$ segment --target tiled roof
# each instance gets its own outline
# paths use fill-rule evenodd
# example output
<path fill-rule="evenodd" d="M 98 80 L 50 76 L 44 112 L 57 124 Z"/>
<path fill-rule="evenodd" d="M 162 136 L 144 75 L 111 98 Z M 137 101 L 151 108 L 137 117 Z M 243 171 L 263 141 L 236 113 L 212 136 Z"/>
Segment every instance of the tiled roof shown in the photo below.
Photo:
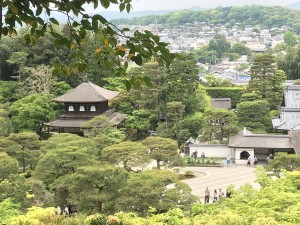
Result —
<path fill-rule="evenodd" d="M 60 102 L 72 102 L 81 103 L 98 102 L 102 102 L 110 100 L 116 97 L 119 93 L 118 91 L 111 91 L 98 86 L 90 82 L 86 82 L 88 83 L 83 83 L 78 86 L 65 94 L 54 99 L 53 100 L 53 101 Z"/>
<path fill-rule="evenodd" d="M 253 134 L 245 129 L 244 130 L 238 133 L 237 135 L 230 137 L 228 146 L 230 147 L 241 148 L 264 148 L 283 149 L 288 149 L 293 148 L 292 144 L 288 135 L 281 135 L 259 134 Z"/>

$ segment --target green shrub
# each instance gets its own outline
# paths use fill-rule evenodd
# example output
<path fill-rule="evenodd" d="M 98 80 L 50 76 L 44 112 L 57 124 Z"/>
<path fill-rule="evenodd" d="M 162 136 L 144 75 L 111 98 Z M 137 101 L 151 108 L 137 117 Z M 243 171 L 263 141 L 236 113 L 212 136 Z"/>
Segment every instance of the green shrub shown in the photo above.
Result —
<path fill-rule="evenodd" d="M 88 225 L 106 225 L 107 221 L 107 217 L 105 215 L 99 214 L 96 214 L 89 216 L 86 221 L 90 224 Z"/>
<path fill-rule="evenodd" d="M 186 178 L 190 178 L 195 176 L 193 172 L 191 171 L 185 171 L 184 175 Z"/>
<path fill-rule="evenodd" d="M 183 167 L 187 165 L 188 164 L 186 160 L 184 158 L 180 157 L 179 157 L 175 159 L 172 164 L 174 166 L 178 166 Z"/>
<path fill-rule="evenodd" d="M 206 91 L 211 98 L 231 98 L 231 103 L 234 108 L 238 102 L 239 102 L 241 97 L 244 92 L 244 89 L 240 87 L 208 87 L 207 86 Z"/>
<path fill-rule="evenodd" d="M 196 160 L 192 157 L 184 157 L 185 161 L 186 159 L 187 164 L 195 164 L 196 162 Z"/>

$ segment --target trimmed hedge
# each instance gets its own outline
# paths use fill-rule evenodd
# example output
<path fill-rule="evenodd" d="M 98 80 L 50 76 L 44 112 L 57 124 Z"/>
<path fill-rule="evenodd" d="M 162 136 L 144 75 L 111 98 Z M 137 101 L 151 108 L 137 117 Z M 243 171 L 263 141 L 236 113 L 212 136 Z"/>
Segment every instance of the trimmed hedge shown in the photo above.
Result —
<path fill-rule="evenodd" d="M 206 87 L 206 91 L 208 95 L 212 98 L 231 98 L 232 106 L 232 107 L 236 107 L 237 103 L 239 102 L 241 97 L 245 90 L 241 87 Z"/>

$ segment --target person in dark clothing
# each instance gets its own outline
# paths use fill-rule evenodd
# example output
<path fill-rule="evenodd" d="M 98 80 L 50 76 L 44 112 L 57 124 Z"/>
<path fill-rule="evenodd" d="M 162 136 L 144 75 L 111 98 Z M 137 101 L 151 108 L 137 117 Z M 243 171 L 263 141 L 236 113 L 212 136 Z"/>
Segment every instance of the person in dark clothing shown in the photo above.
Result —
<path fill-rule="evenodd" d="M 231 198 L 231 191 L 230 193 L 227 189 L 226 191 L 226 198 Z"/>
<path fill-rule="evenodd" d="M 197 158 L 197 151 L 195 151 L 194 153 L 193 151 L 192 158 L 193 156 L 196 160 Z"/>

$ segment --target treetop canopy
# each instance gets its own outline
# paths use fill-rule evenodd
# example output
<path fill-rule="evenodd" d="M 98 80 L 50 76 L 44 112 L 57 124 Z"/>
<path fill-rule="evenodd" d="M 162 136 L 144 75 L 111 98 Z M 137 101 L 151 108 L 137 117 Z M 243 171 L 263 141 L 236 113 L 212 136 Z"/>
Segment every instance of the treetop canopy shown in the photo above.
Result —
<path fill-rule="evenodd" d="M 90 15 L 85 11 L 84 7 L 88 4 L 94 5 L 94 9 L 101 7 L 106 9 L 113 5 L 118 5 L 120 12 L 125 10 L 129 13 L 132 8 L 132 0 L 76 0 L 72 1 L 66 0 L 19 0 L 17 1 L 11 0 L 0 1 L 0 24 L 0 40 L 2 36 L 13 36 L 17 34 L 17 27 L 26 25 L 27 29 L 25 33 L 24 38 L 27 44 L 35 44 L 36 40 L 48 32 L 55 38 L 54 42 L 55 46 L 60 48 L 65 46 L 72 51 L 72 58 L 75 59 L 71 66 L 56 64 L 54 66 L 54 72 L 68 74 L 82 72 L 87 69 L 88 65 L 86 57 L 80 51 L 92 34 L 96 43 L 95 53 L 98 55 L 99 63 L 115 68 L 117 74 L 124 74 L 130 61 L 134 62 L 138 65 L 142 65 L 146 61 L 155 59 L 161 65 L 169 66 L 174 57 L 166 47 L 167 43 L 161 42 L 159 37 L 146 30 L 142 32 L 135 30 L 132 36 L 128 35 L 129 28 L 120 29 L 113 24 L 109 22 L 102 16 L 98 14 Z M 65 35 L 55 29 L 55 25 L 60 25 L 60 22 L 54 17 L 54 13 L 61 13 L 67 17 L 65 26 L 68 28 L 68 34 Z M 141 79 L 137 80 L 131 80 L 126 83 L 128 90 L 132 85 L 139 86 L 141 82 L 147 84 L 148 79 Z M 101 56 L 109 53 L 114 55 L 114 60 L 107 62 Z"/>

